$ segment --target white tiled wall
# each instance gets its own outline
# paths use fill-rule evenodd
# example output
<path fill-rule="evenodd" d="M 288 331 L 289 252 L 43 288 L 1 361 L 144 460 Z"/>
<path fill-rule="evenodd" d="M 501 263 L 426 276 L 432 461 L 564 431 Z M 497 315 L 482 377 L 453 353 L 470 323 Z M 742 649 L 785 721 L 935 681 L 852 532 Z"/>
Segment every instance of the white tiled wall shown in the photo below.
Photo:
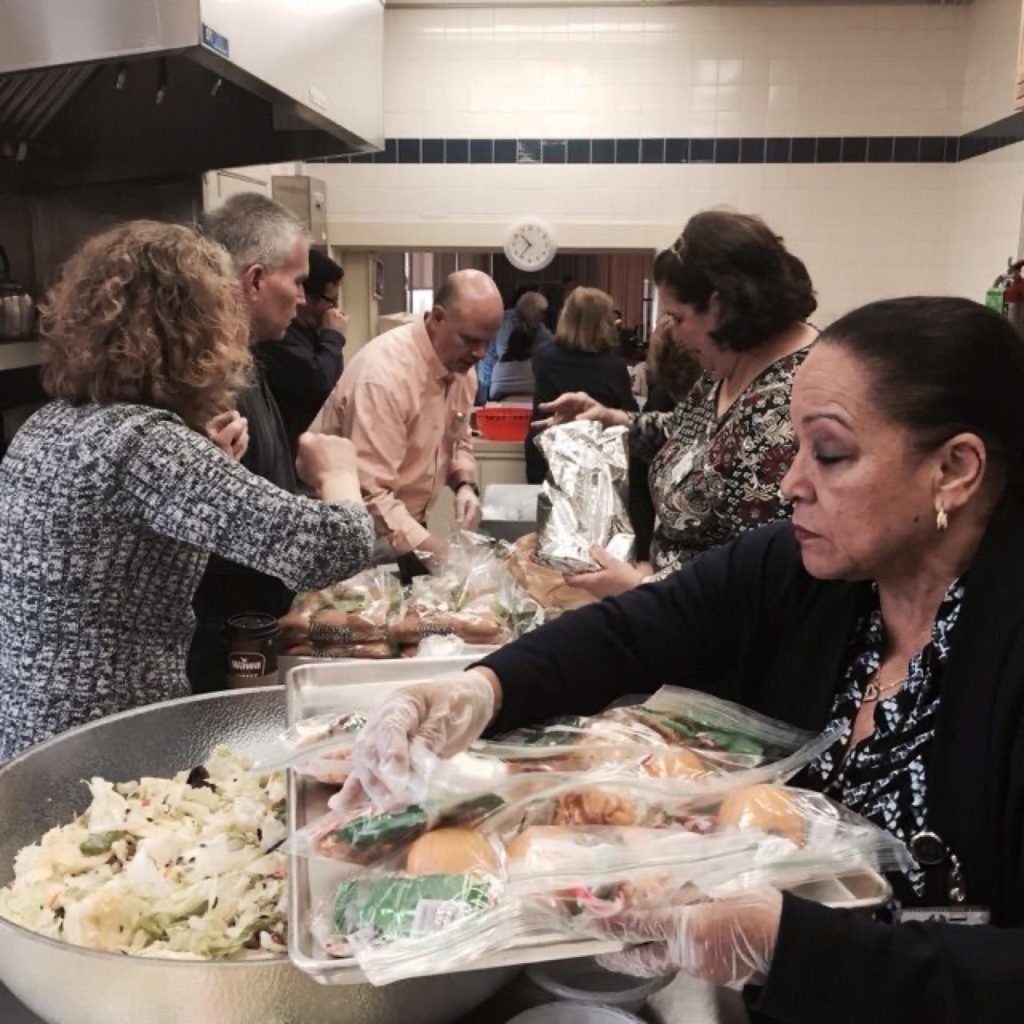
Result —
<path fill-rule="evenodd" d="M 965 295 L 980 300 L 999 272 L 1006 268 L 1006 258 L 1016 258 L 1019 252 L 1024 186 L 1024 142 L 970 160 L 956 166 L 951 210 L 950 241 L 946 287 L 952 293 Z"/>
<path fill-rule="evenodd" d="M 964 81 L 960 130 L 967 132 L 1011 114 L 1014 97 L 1015 73 L 1022 8 L 1021 0 L 978 0 L 970 7 L 966 28 L 965 52 L 963 61 Z"/>
<path fill-rule="evenodd" d="M 959 131 L 964 30 L 970 12 L 963 6 L 745 7 L 652 7 L 388 10 L 385 20 L 385 128 L 389 137 L 576 137 L 938 134 Z"/>
<path fill-rule="evenodd" d="M 956 134 L 1010 114 L 1021 0 L 976 0 L 971 6 L 719 7 L 389 10 L 386 16 L 385 121 L 389 138 L 906 135 Z M 544 214 L 564 248 L 658 248 L 669 242 L 692 212 L 717 204 L 762 214 L 807 263 L 820 293 L 820 323 L 872 297 L 949 289 L 978 297 L 1015 245 L 1022 193 L 1022 146 L 962 164 L 568 165 L 316 165 L 315 174 L 327 178 L 332 242 L 348 247 L 500 247 L 506 224 L 523 213 Z"/>
<path fill-rule="evenodd" d="M 870 297 L 915 292 L 934 292 L 945 281 L 949 234 L 953 165 L 777 165 L 590 166 L 512 165 L 360 165 L 328 167 L 332 238 L 343 239 L 346 246 L 483 247 L 500 247 L 505 225 L 526 211 L 544 215 L 553 223 L 559 244 L 567 248 L 659 248 L 669 243 L 692 213 L 717 204 L 762 214 L 808 264 L 822 303 L 817 319 L 822 324 Z"/>
<path fill-rule="evenodd" d="M 948 253 L 946 287 L 950 292 L 980 299 L 1010 258 L 1018 255 L 1024 185 L 1024 144 L 1019 144 L 955 165 L 951 196 L 950 244 Z M 1011 114 L 1022 6 L 1020 0 L 979 0 L 970 8 L 965 46 L 962 129 L 967 132 Z"/>

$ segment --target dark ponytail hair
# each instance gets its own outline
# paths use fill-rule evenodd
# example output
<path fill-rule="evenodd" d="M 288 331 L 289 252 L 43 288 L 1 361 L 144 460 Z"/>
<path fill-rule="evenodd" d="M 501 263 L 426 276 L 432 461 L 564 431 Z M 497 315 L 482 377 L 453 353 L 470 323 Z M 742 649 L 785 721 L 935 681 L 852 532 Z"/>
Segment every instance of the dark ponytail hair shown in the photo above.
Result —
<path fill-rule="evenodd" d="M 718 294 L 720 315 L 712 336 L 721 347 L 737 351 L 753 349 L 773 339 L 792 324 L 805 321 L 817 307 L 813 287 L 804 263 L 785 248 L 782 240 L 759 217 L 714 209 L 692 216 L 674 245 L 656 255 L 653 271 L 656 284 L 669 290 L 679 302 L 693 305 L 698 312 L 706 312 L 712 296 Z"/>
<path fill-rule="evenodd" d="M 841 347 L 867 367 L 878 404 L 887 415 L 918 436 L 922 449 L 932 449 L 960 432 L 977 434 L 985 444 L 990 468 L 1008 484 L 1017 488 L 1024 480 L 1024 339 L 1000 314 L 971 300 L 948 297 L 908 297 L 874 302 L 852 311 L 831 324 L 816 343 Z"/>

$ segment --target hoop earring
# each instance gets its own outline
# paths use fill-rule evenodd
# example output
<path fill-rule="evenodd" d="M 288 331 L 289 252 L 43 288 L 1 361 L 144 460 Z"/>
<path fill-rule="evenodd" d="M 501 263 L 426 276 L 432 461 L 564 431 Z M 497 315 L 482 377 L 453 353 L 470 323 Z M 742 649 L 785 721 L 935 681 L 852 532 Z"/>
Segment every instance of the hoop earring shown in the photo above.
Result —
<path fill-rule="evenodd" d="M 945 509 L 941 507 L 939 507 L 936 514 L 936 527 L 937 531 L 942 532 L 948 528 L 949 522 L 947 513 Z"/>

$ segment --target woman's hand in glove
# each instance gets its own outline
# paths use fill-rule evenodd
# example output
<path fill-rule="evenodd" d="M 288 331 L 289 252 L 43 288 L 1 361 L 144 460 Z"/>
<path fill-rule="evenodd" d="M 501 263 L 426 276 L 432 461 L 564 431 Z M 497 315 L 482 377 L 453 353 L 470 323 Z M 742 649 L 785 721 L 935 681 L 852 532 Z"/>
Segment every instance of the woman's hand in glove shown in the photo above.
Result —
<path fill-rule="evenodd" d="M 495 714 L 498 689 L 481 670 L 470 670 L 445 676 L 397 691 L 370 716 L 350 754 L 350 774 L 340 794 L 339 810 L 359 805 L 368 798 L 374 807 L 383 810 L 408 802 L 415 786 L 423 781 L 437 758 L 449 758 L 464 750 L 479 737 Z"/>
<path fill-rule="evenodd" d="M 600 956 L 600 963 L 609 970 L 641 977 L 654 977 L 677 971 L 683 971 L 717 985 L 738 989 L 749 983 L 763 983 L 767 977 L 777 938 L 782 906 L 782 895 L 777 889 L 765 888 L 741 896 L 694 905 L 669 907 L 650 911 L 627 911 L 603 922 L 603 931 L 611 936 L 636 945 L 621 952 Z"/>
<path fill-rule="evenodd" d="M 472 485 L 464 482 L 455 493 L 455 517 L 457 525 L 461 528 L 471 530 L 476 528 L 480 524 L 482 510 L 480 501 Z"/>

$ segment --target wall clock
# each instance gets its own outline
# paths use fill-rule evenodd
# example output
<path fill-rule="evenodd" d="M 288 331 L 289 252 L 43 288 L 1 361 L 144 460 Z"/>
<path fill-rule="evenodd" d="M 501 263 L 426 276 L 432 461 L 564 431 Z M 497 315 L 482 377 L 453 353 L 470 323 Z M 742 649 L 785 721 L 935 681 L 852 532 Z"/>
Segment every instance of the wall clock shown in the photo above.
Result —
<path fill-rule="evenodd" d="M 546 222 L 536 217 L 524 217 L 512 225 L 507 231 L 503 247 L 506 256 L 511 264 L 519 270 L 528 272 L 540 270 L 549 265 L 556 255 L 557 248 L 552 230 Z"/>

